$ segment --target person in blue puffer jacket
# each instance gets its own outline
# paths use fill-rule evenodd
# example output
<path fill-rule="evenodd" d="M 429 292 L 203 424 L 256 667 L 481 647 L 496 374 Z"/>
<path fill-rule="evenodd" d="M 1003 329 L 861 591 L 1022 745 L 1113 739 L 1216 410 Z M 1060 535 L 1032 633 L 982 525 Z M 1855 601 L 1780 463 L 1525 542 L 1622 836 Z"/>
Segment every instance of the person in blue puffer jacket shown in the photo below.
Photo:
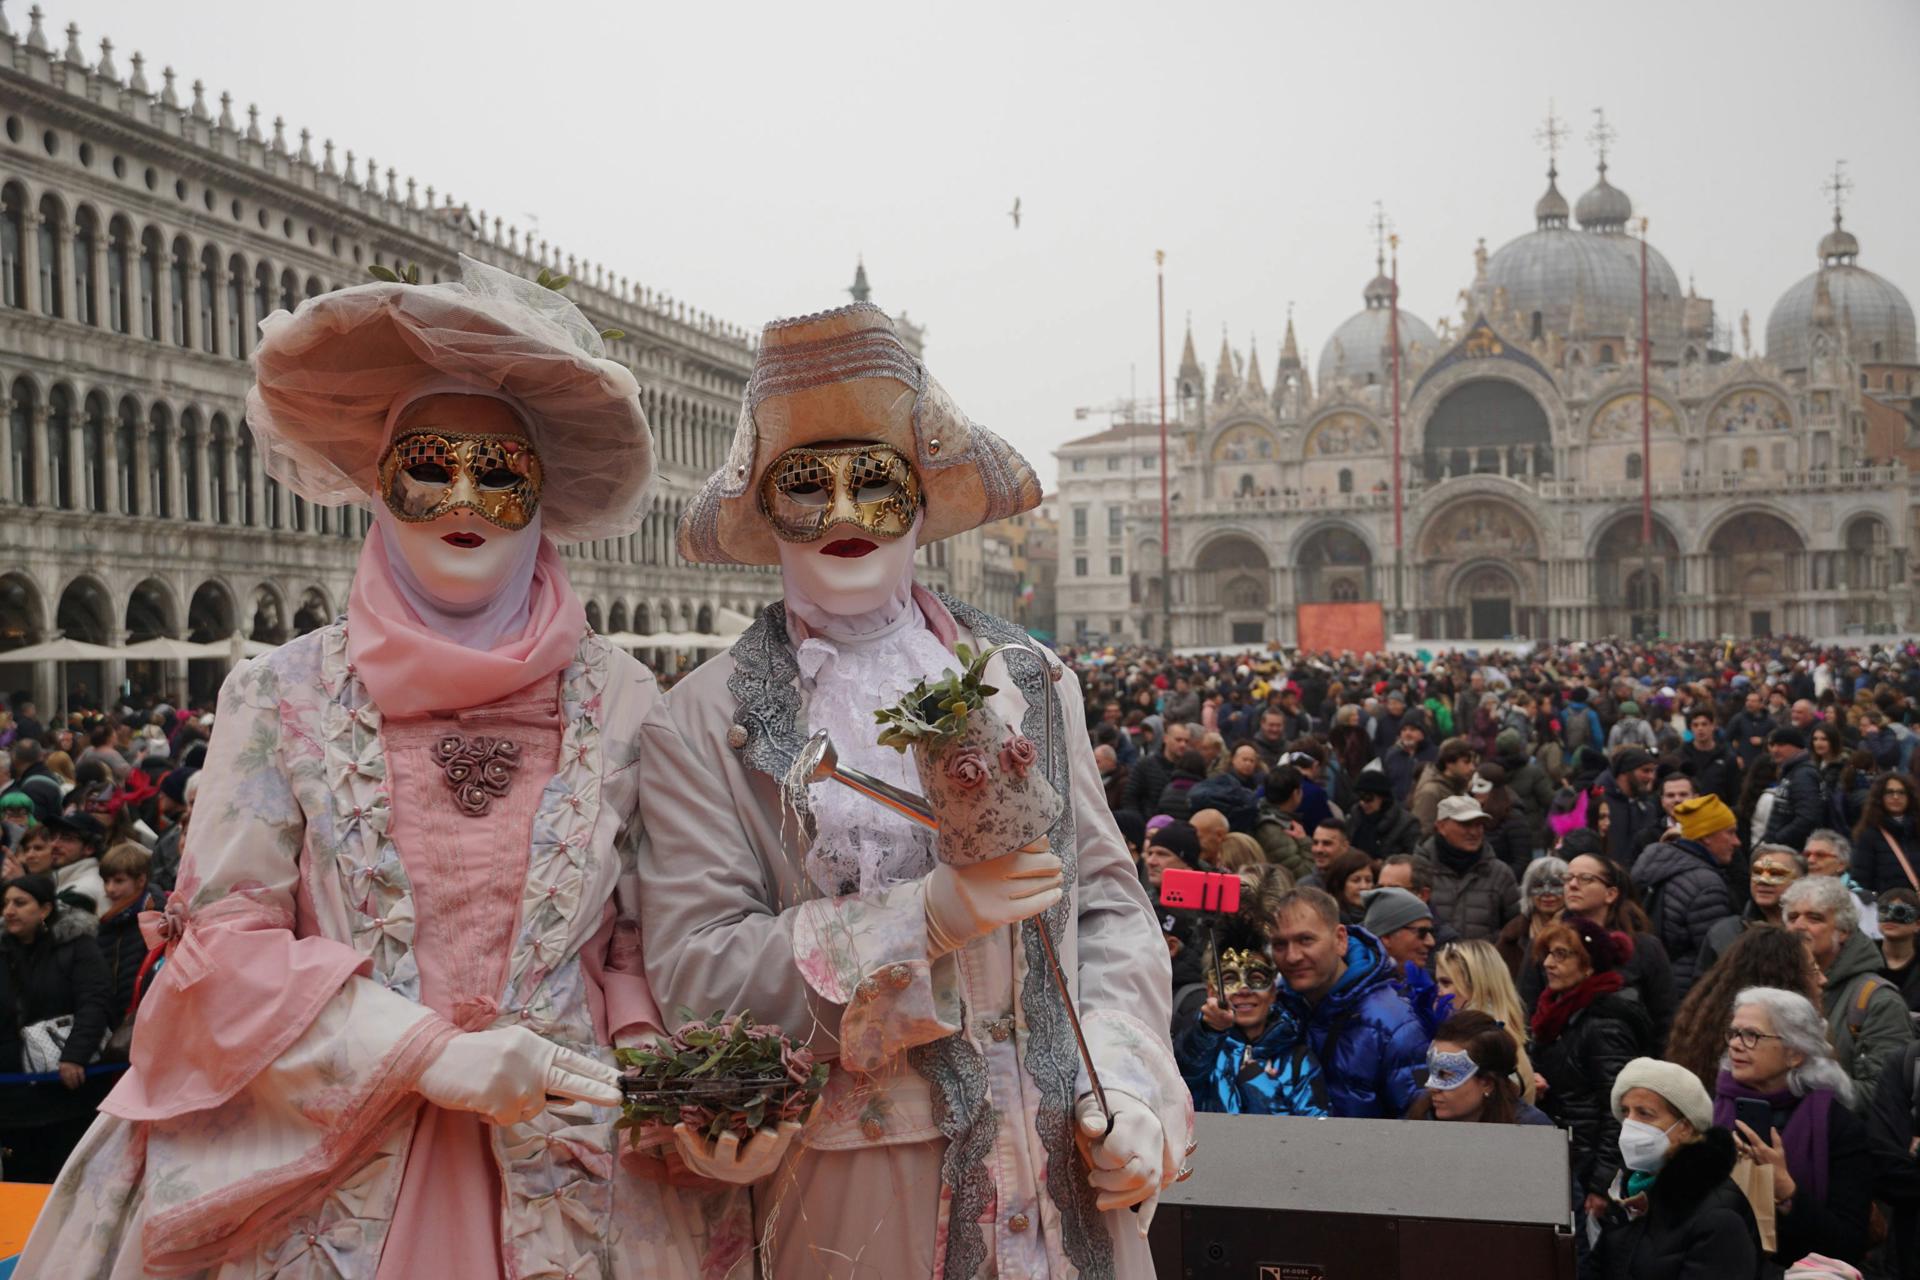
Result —
<path fill-rule="evenodd" d="M 1330 1113 L 1322 1073 L 1306 1044 L 1299 1023 L 1275 1002 L 1276 971 L 1257 937 L 1235 938 L 1245 945 L 1222 947 L 1217 965 L 1208 956 L 1209 999 L 1174 1041 L 1175 1056 L 1198 1111 L 1214 1113 L 1325 1116 Z"/>
<path fill-rule="evenodd" d="M 1430 1035 L 1394 985 L 1394 968 L 1381 942 L 1363 928 L 1342 926 L 1336 901 L 1322 890 L 1299 887 L 1275 900 L 1268 925 L 1274 958 L 1286 984 L 1276 1002 L 1303 1027 L 1309 1047 L 1321 1067 L 1333 1115 L 1351 1118 L 1401 1118 L 1419 1090 L 1419 1077 L 1425 1067 Z"/>

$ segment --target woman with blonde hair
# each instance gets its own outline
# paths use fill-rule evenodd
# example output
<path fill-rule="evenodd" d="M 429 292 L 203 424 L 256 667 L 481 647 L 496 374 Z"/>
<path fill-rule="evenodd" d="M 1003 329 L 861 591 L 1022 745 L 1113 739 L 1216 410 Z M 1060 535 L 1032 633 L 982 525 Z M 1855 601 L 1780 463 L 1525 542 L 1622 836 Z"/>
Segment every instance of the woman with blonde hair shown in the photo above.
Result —
<path fill-rule="evenodd" d="M 59 778 L 65 790 L 71 790 L 77 783 L 74 761 L 68 752 L 54 749 L 46 754 L 43 761 L 49 771 Z"/>
<path fill-rule="evenodd" d="M 1251 868 L 1256 870 L 1269 864 L 1265 852 L 1254 837 L 1245 833 L 1233 832 L 1224 838 L 1216 863 L 1222 871 L 1236 873 Z"/>
<path fill-rule="evenodd" d="M 1524 1102 L 1534 1104 L 1538 1088 L 1521 1029 L 1526 1026 L 1526 1016 L 1507 964 L 1491 943 L 1477 939 L 1449 942 L 1435 953 L 1433 970 L 1441 996 L 1453 995 L 1453 1012 L 1480 1011 L 1500 1022 L 1515 1042 L 1518 1062 L 1517 1073 Z"/>

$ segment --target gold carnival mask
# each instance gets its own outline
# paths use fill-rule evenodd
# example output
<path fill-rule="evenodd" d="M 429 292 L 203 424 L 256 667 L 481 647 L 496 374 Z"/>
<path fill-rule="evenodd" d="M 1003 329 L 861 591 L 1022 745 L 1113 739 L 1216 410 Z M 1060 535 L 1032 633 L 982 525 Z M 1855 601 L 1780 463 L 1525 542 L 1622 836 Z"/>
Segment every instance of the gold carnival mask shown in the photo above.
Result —
<path fill-rule="evenodd" d="M 538 508 L 544 473 L 537 453 L 528 441 L 518 436 L 490 434 L 462 434 L 422 430 L 405 432 L 393 442 L 381 460 L 379 475 L 381 494 L 389 510 L 399 520 L 416 523 L 427 522 L 457 510 L 470 509 L 504 530 L 517 531 L 527 526 Z"/>
<path fill-rule="evenodd" d="M 1259 951 L 1228 949 L 1221 954 L 1220 979 L 1224 987 L 1223 996 L 1245 990 L 1258 993 L 1272 990 L 1275 979 L 1275 968 L 1271 960 Z"/>
<path fill-rule="evenodd" d="M 835 524 L 851 524 L 877 539 L 892 540 L 910 532 L 922 500 L 917 478 L 906 458 L 889 446 L 869 443 L 827 448 L 800 446 L 787 450 L 768 467 L 760 487 L 760 507 L 780 540 L 798 543 L 816 541 Z"/>

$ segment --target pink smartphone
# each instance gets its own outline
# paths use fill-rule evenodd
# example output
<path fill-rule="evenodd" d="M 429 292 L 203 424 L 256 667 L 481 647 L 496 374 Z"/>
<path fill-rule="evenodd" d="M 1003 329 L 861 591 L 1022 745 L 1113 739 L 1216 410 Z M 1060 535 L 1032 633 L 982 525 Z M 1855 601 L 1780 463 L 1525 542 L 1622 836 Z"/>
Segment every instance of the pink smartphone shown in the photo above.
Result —
<path fill-rule="evenodd" d="M 1169 869 L 1163 872 L 1159 900 L 1162 906 L 1226 914 L 1236 913 L 1239 909 L 1242 885 L 1238 875 L 1180 869 Z"/>

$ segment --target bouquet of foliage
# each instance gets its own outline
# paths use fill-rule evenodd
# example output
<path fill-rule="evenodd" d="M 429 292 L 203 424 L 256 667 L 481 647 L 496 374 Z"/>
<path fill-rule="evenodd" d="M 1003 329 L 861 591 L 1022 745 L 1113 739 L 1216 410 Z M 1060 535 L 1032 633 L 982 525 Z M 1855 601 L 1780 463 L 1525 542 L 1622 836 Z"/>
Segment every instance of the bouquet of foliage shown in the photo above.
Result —
<path fill-rule="evenodd" d="M 962 643 L 955 648 L 962 669 L 945 671 L 939 680 L 919 682 L 898 704 L 876 711 L 880 744 L 913 753 L 922 791 L 938 820 L 938 856 L 945 862 L 963 865 L 983 861 L 1021 849 L 1051 830 L 1058 808 L 1058 795 L 1044 774 L 1035 743 L 1003 720 L 986 702 L 999 691 L 984 681 L 987 663 L 1006 646 L 996 645 L 977 651 Z"/>
<path fill-rule="evenodd" d="M 683 1008 L 680 1029 L 653 1047 L 616 1049 L 623 1072 L 624 1115 L 619 1124 L 637 1149 L 682 1122 L 704 1139 L 715 1140 L 730 1130 L 744 1141 L 757 1130 L 787 1121 L 803 1122 L 826 1082 L 829 1067 L 771 1025 L 758 1024 L 747 1014 L 696 1020 Z"/>

